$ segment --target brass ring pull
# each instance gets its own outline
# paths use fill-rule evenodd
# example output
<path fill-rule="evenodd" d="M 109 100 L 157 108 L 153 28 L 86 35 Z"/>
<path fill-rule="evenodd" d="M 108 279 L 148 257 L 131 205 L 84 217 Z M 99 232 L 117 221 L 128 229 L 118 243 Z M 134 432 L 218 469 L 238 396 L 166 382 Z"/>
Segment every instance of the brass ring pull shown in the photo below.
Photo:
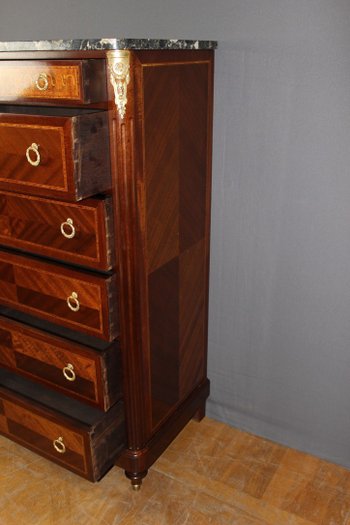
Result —
<path fill-rule="evenodd" d="M 39 150 L 39 145 L 35 143 L 34 143 L 26 149 L 26 156 L 27 160 L 31 165 L 36 167 L 40 164 L 41 160 L 41 158 Z M 35 156 L 34 160 L 31 156 L 32 152 Z"/>
<path fill-rule="evenodd" d="M 46 73 L 40 73 L 35 83 L 36 88 L 41 91 L 46 91 L 48 88 L 49 84 L 48 77 Z"/>
<path fill-rule="evenodd" d="M 53 445 L 55 449 L 58 453 L 63 454 L 66 452 L 66 447 L 63 441 L 63 437 L 59 437 L 53 441 Z"/>
<path fill-rule="evenodd" d="M 68 297 L 67 300 L 68 307 L 73 311 L 75 312 L 79 311 L 80 307 L 80 304 L 78 299 L 78 295 L 76 292 L 72 292 L 71 296 Z"/>
<path fill-rule="evenodd" d="M 61 224 L 61 225 L 60 229 L 63 236 L 68 239 L 72 239 L 75 235 L 76 234 L 76 230 L 73 224 L 73 220 L 71 218 L 67 218 L 67 220 Z"/>
<path fill-rule="evenodd" d="M 75 381 L 76 377 L 76 376 L 73 365 L 70 363 L 68 363 L 63 369 L 63 374 L 64 376 L 67 380 L 72 382 Z"/>

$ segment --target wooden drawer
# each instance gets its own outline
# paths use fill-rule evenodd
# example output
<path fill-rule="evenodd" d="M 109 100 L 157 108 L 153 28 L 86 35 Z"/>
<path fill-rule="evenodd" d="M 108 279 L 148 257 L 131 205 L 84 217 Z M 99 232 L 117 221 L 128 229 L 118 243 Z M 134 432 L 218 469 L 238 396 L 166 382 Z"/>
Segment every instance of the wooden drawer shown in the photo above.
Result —
<path fill-rule="evenodd" d="M 35 381 L 41 382 L 61 392 L 106 411 L 121 397 L 121 375 L 119 346 L 117 342 L 107 344 L 104 350 L 98 351 L 60 337 L 54 336 L 28 326 L 0 316 L 0 365 L 14 371 Z"/>
<path fill-rule="evenodd" d="M 110 270 L 114 262 L 114 240 L 111 198 L 101 199 L 90 199 L 78 204 L 70 204 L 46 199 L 0 191 L 0 243 L 6 246 L 13 247 L 40 255 L 54 258 L 104 271 Z"/>
<path fill-rule="evenodd" d="M 103 59 L 87 60 L 48 61 L 44 60 L 26 61 L 8 61 L 0 62 L 0 101 L 12 101 L 38 103 L 55 103 L 86 104 L 96 102 L 103 102 L 107 100 L 105 76 L 105 64 Z"/>
<path fill-rule="evenodd" d="M 78 271 L 69 269 L 61 265 L 50 263 L 44 263 L 34 258 L 21 256 L 0 250 L 0 303 L 58 324 L 107 340 L 112 340 L 117 336 L 116 288 L 115 275 L 107 277 L 99 276 L 86 271 Z"/>
<path fill-rule="evenodd" d="M 76 401 L 52 392 L 48 392 L 41 386 L 14 375 L 4 370 L 0 370 L 0 433 L 43 456 L 76 473 L 92 481 L 97 481 L 112 467 L 124 443 L 124 434 L 123 407 L 122 403 L 118 403 L 109 411 L 105 413 L 91 407 L 84 406 Z"/>
<path fill-rule="evenodd" d="M 15 191 L 27 194 L 53 197 L 74 201 L 109 190 L 111 186 L 107 113 L 102 111 L 56 108 L 32 108 L 7 106 L 0 108 L 0 189 Z"/>

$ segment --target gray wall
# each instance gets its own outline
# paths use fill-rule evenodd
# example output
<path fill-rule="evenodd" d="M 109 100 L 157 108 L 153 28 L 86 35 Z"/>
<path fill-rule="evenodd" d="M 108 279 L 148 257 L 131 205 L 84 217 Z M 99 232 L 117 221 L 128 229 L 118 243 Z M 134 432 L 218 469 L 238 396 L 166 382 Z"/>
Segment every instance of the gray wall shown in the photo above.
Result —
<path fill-rule="evenodd" d="M 350 31 L 350 0 L 182 0 L 74 1 L 70 0 L 2 1 L 0 6 L 0 40 L 16 39 L 111 36 L 212 38 L 221 41 L 217 56 L 215 122 L 209 370 L 212 381 L 212 394 L 207 413 L 231 424 L 350 466 Z"/>

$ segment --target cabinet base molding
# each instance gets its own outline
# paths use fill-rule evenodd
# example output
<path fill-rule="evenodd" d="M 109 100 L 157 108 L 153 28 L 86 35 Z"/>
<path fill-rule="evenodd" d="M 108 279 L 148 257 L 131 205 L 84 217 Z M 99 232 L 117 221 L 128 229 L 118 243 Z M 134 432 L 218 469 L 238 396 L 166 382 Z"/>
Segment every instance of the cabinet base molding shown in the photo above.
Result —
<path fill-rule="evenodd" d="M 143 479 L 146 475 L 148 470 L 192 418 L 200 411 L 202 411 L 210 392 L 210 383 L 208 379 L 195 389 L 185 402 L 178 407 L 175 412 L 154 435 L 148 443 L 141 449 L 136 450 L 128 449 L 123 451 L 116 461 L 116 465 L 124 469 L 127 478 L 131 480 L 132 485 L 141 485 Z"/>

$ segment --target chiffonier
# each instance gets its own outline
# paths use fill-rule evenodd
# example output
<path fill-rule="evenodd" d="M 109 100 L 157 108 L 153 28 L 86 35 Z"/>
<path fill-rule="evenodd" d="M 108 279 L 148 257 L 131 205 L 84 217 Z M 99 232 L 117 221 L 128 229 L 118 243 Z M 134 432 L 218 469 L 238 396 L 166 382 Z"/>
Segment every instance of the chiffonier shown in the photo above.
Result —
<path fill-rule="evenodd" d="M 85 40 L 0 43 L 0 434 L 92 481 L 98 480 L 114 465 L 124 469 L 134 488 L 138 489 L 149 468 L 191 418 L 202 419 L 209 390 L 206 368 L 211 171 L 213 56 L 216 43 L 208 41 L 99 39 Z"/>

